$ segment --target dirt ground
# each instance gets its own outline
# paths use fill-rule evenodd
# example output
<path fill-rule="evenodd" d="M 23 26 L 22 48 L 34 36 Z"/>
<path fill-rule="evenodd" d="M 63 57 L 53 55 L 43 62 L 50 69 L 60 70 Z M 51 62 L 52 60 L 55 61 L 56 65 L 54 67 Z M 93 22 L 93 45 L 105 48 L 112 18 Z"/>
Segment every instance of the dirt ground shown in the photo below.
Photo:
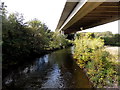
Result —
<path fill-rule="evenodd" d="M 119 54 L 120 56 L 120 47 L 114 46 L 105 46 L 105 49 L 109 52 L 114 55 L 118 55 Z"/>
<path fill-rule="evenodd" d="M 120 61 L 120 47 L 116 46 L 105 46 L 105 50 L 109 52 L 111 54 L 115 56 L 118 56 L 118 61 Z"/>

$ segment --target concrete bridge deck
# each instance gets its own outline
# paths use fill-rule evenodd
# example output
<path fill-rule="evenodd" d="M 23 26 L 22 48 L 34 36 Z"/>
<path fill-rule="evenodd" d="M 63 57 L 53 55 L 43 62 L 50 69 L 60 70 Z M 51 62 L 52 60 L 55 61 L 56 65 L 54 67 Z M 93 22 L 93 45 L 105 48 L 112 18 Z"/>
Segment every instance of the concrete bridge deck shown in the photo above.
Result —
<path fill-rule="evenodd" d="M 81 31 L 81 27 L 83 31 L 85 29 L 86 29 L 100 25 L 120 19 L 120 2 L 106 2 L 106 0 L 103 1 L 105 2 L 86 2 L 85 0 L 81 2 L 66 2 L 65 6 L 59 21 L 56 29 L 58 31 L 65 31 L 63 32 L 67 34 L 69 33 L 78 32 L 76 31 Z"/>

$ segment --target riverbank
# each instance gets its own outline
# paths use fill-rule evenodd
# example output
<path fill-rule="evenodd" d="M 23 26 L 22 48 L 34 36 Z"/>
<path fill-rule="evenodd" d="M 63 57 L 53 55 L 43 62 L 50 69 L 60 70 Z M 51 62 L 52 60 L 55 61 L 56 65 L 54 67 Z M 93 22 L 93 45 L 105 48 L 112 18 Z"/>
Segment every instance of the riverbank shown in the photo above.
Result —
<path fill-rule="evenodd" d="M 86 75 L 91 83 L 93 84 L 94 88 L 99 88 L 103 86 L 101 86 L 99 86 L 103 84 L 102 83 L 98 85 L 95 83 L 97 83 L 96 80 L 97 82 L 97 78 L 99 83 L 100 81 L 99 80 L 103 80 L 106 75 L 104 77 L 104 70 L 105 72 L 106 70 L 110 72 L 108 75 L 107 73 L 107 77 L 109 74 L 113 72 L 117 73 L 115 74 L 114 73 L 110 75 L 112 76 L 111 78 L 113 79 L 110 79 L 110 76 L 108 80 L 104 79 L 105 80 L 107 80 L 108 83 L 109 81 L 109 84 L 104 85 L 104 88 L 118 88 L 120 85 L 120 81 L 116 75 L 119 74 L 118 72 L 120 72 L 120 69 L 118 68 L 120 65 L 120 63 L 117 62 L 119 62 L 119 58 L 118 57 L 120 53 L 118 49 L 120 48 L 120 47 L 114 46 L 105 46 L 105 51 L 109 52 L 109 53 L 113 56 L 111 57 L 115 59 L 109 59 L 106 63 L 104 67 L 100 66 L 99 68 L 99 64 L 96 68 L 98 68 L 98 70 L 93 68 L 95 66 L 93 66 L 87 67 L 89 66 L 89 62 L 88 64 L 87 62 L 88 66 L 87 64 L 84 68 L 82 68 L 79 62 L 78 61 L 77 59 L 76 62 L 77 64 L 80 68 L 84 69 L 83 70 L 86 74 Z M 109 69 L 105 69 L 106 67 L 113 69 L 111 68 L 117 68 L 114 70 L 119 70 L 116 72 L 117 71 L 109 71 Z M 103 69 L 103 71 L 102 69 L 99 73 L 100 67 L 104 68 Z M 110 66 L 111 67 L 108 67 L 108 63 Z M 93 63 L 90 64 L 95 65 Z M 114 75 L 116 77 L 113 78 Z M 99 79 L 98 77 L 99 74 Z M 91 68 L 89 67 L 93 67 Z M 111 83 L 110 85 L 110 81 Z"/>
<path fill-rule="evenodd" d="M 74 89 L 81 88 L 92 88 L 92 86 L 90 82 L 85 74 L 82 69 L 80 69 L 74 61 L 73 57 L 72 56 L 72 51 L 70 47 L 64 49 L 58 50 L 57 50 L 49 54 L 47 54 L 39 58 L 38 58 L 32 62 L 27 63 L 27 65 L 23 66 L 23 65 L 21 66 L 17 69 L 9 74 L 3 81 L 3 87 L 6 89 L 4 90 L 13 89 L 11 90 L 16 89 L 42 89 L 46 88 L 63 89 L 69 89 L 76 88 Z"/>
<path fill-rule="evenodd" d="M 49 29 L 46 24 L 41 21 L 37 19 L 29 20 L 31 21 L 25 21 L 28 23 L 24 23 L 23 20 L 24 20 L 22 15 L 17 13 L 13 13 L 8 15 L 8 17 L 6 13 L 4 13 L 2 17 L 3 17 L 2 24 L 3 29 L 2 36 L 2 64 L 3 72 L 11 67 L 17 66 L 15 67 L 17 67 L 20 62 L 21 64 L 21 65 L 30 61 L 34 59 L 35 58 L 45 55 L 46 53 L 50 53 L 52 51 L 60 49 L 66 47 L 70 44 L 69 40 L 67 40 L 66 36 L 62 34 L 59 33 L 61 32 L 54 32 Z M 8 71 L 10 71 L 9 69 Z"/>
<path fill-rule="evenodd" d="M 74 59 L 75 57 L 76 61 L 76 62 L 80 68 L 85 69 L 83 70 L 87 72 L 86 73 L 90 80 L 93 84 L 95 88 L 102 88 L 117 87 L 118 79 L 118 74 L 117 69 L 118 69 L 116 65 L 117 65 L 117 62 L 115 62 L 116 58 L 116 57 L 111 54 L 105 49 L 104 44 L 104 40 L 100 38 L 94 38 L 92 33 L 88 33 L 84 34 L 84 38 L 81 34 L 74 42 L 75 42 Z"/>
<path fill-rule="evenodd" d="M 43 51 L 41 52 L 43 53 L 38 54 L 40 53 L 34 53 L 26 57 L 21 57 L 23 58 L 18 57 L 16 61 L 12 61 L 12 60 L 8 62 L 10 63 L 6 63 L 2 64 L 2 69 L 3 73 L 1 74 L 3 74 L 3 78 L 7 76 L 12 70 L 16 69 L 20 66 L 22 66 L 26 64 L 26 63 L 30 63 L 31 62 L 37 58 L 41 57 L 47 54 L 49 54 L 55 51 L 63 49 L 71 46 L 71 44 L 66 47 L 62 47 L 62 46 L 58 48 L 54 48 L 49 50 Z"/>
<path fill-rule="evenodd" d="M 116 58 L 112 61 L 117 63 L 116 66 L 118 69 L 118 85 L 115 87 L 119 88 L 120 86 L 120 47 L 118 46 L 105 46 L 105 50 L 109 52 L 109 53 L 115 57 Z"/>

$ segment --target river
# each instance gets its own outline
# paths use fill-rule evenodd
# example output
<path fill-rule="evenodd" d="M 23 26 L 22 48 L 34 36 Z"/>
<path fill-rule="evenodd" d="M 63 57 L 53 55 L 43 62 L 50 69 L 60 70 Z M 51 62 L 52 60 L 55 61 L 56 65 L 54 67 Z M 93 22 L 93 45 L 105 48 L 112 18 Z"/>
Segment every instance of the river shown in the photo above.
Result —
<path fill-rule="evenodd" d="M 92 87 L 92 86 L 85 73 L 82 69 L 80 69 L 74 61 L 73 56 L 72 58 L 72 54 L 73 50 L 71 46 L 70 48 L 63 49 L 61 50 L 55 51 L 49 54 L 47 54 L 41 57 L 34 60 L 33 61 L 32 63 L 28 63 L 27 65 L 19 66 L 21 67 L 13 71 L 12 70 L 10 74 L 3 80 L 3 85 L 4 89 L 17 88 L 24 88 L 22 89 L 29 88 L 27 89 L 34 88 L 38 89 L 41 88 L 88 88 Z"/>

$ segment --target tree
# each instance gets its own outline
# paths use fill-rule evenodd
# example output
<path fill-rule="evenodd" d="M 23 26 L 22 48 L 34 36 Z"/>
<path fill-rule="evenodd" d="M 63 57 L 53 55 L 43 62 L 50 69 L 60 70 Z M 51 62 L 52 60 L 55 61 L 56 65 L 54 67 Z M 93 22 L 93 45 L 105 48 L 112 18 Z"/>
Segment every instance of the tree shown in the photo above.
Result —
<path fill-rule="evenodd" d="M 40 21 L 35 18 L 35 19 L 32 20 L 28 22 L 28 25 L 35 30 L 37 30 L 41 27 L 42 27 L 41 21 Z"/>

